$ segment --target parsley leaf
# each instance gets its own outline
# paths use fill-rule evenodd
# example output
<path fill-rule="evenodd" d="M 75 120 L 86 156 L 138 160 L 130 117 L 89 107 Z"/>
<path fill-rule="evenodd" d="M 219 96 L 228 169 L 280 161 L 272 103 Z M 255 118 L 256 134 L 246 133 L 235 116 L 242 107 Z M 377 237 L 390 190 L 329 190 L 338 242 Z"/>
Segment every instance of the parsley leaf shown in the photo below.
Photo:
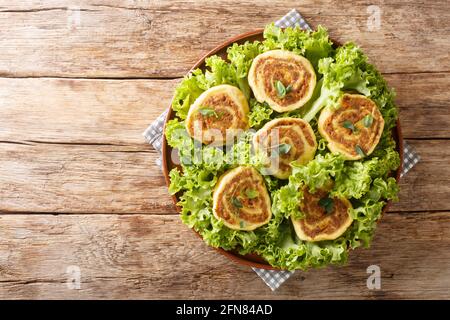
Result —
<path fill-rule="evenodd" d="M 286 88 L 284 85 L 281 81 L 277 80 L 275 83 L 275 87 L 277 91 L 278 97 L 280 98 L 284 98 L 286 94 L 287 94 L 292 91 L 292 85 L 288 85 Z"/>
<path fill-rule="evenodd" d="M 333 212 L 334 208 L 334 203 L 333 199 L 327 196 L 322 198 L 318 201 L 318 204 L 326 210 L 327 214 L 329 214 Z"/>
<path fill-rule="evenodd" d="M 366 155 L 366 154 L 362 148 L 358 145 L 355 146 L 355 150 L 361 157 L 365 157 Z"/>
<path fill-rule="evenodd" d="M 243 206 L 243 205 L 240 200 L 236 197 L 232 197 L 231 200 L 232 205 L 237 208 L 242 208 Z"/>
<path fill-rule="evenodd" d="M 278 150 L 280 154 L 287 154 L 290 150 L 292 146 L 289 144 L 284 143 L 279 145 Z"/>
<path fill-rule="evenodd" d="M 373 122 L 373 116 L 369 114 L 367 115 L 363 118 L 363 125 L 367 128 L 371 127 L 371 126 Z"/>
<path fill-rule="evenodd" d="M 356 129 L 354 125 L 351 121 L 347 120 L 345 120 L 342 125 L 345 128 L 352 130 L 353 133 L 354 131 L 355 133 Z"/>
<path fill-rule="evenodd" d="M 275 157 L 281 155 L 287 154 L 290 150 L 292 146 L 290 144 L 284 143 L 282 144 L 276 145 L 271 147 L 271 157 Z"/>
<path fill-rule="evenodd" d="M 200 114 L 203 116 L 209 117 L 214 116 L 218 119 L 219 118 L 219 114 L 213 109 L 208 107 L 204 107 L 200 109 L 199 110 Z"/>
<path fill-rule="evenodd" d="M 245 195 L 246 195 L 248 199 L 253 199 L 259 196 L 259 192 L 257 190 L 253 189 L 248 189 L 245 191 Z"/>

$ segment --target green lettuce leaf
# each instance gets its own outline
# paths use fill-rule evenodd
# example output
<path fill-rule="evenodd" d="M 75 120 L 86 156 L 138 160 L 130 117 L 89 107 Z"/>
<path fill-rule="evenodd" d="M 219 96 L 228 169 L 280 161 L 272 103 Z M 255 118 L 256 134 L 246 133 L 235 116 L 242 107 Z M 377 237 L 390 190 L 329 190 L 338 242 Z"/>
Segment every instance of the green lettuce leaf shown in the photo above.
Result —
<path fill-rule="evenodd" d="M 233 68 L 235 73 L 237 86 L 240 88 L 248 100 L 250 98 L 251 92 L 250 88 L 248 84 L 248 78 L 247 78 L 249 69 L 254 58 L 258 55 L 264 51 L 262 45 L 259 41 L 251 42 L 248 41 L 243 44 L 239 44 L 235 43 L 227 49 L 227 57 L 230 62 L 230 66 Z"/>
<path fill-rule="evenodd" d="M 227 51 L 227 61 L 215 55 L 207 59 L 205 71 L 195 70 L 181 81 L 176 88 L 172 106 L 176 114 L 175 119 L 168 122 L 165 133 L 167 141 L 179 159 L 179 166 L 171 171 L 169 192 L 178 196 L 182 222 L 199 233 L 208 245 L 242 253 L 258 253 L 273 266 L 290 270 L 326 266 L 330 264 L 342 264 L 347 261 L 349 249 L 369 246 L 386 201 L 397 199 L 398 186 L 391 173 L 400 166 L 400 160 L 392 134 L 397 118 L 397 109 L 394 103 L 394 93 L 374 66 L 368 63 L 364 53 L 352 43 L 348 43 L 337 49 L 332 48 L 326 29 L 320 27 L 315 32 L 305 32 L 297 28 L 279 29 L 272 24 L 267 26 L 264 33 L 265 41 L 232 45 Z M 253 231 L 236 231 L 225 227 L 222 222 L 215 218 L 212 211 L 212 194 L 219 177 L 226 171 L 239 165 L 251 165 L 262 172 L 264 158 L 259 154 L 254 154 L 251 143 L 254 131 L 272 119 L 286 116 L 299 117 L 309 121 L 317 137 L 318 150 L 314 159 L 305 165 L 292 162 L 293 172 L 287 181 L 264 175 L 264 180 L 271 197 L 272 207 L 272 218 L 268 224 Z M 303 55 L 312 62 L 319 79 L 312 98 L 303 108 L 283 114 L 276 113 L 265 103 L 259 103 L 252 97 L 247 78 L 252 61 L 259 53 L 275 49 L 285 49 Z M 345 161 L 342 156 L 330 153 L 325 139 L 321 138 L 317 126 L 317 115 L 324 106 L 336 107 L 340 96 L 347 90 L 354 90 L 371 98 L 377 103 L 385 121 L 385 127 L 379 143 L 371 155 L 357 161 Z M 184 121 L 191 105 L 200 94 L 209 88 L 224 83 L 239 87 L 248 98 L 250 107 L 249 122 L 252 129 L 240 135 L 233 146 L 216 147 L 203 145 L 189 136 L 186 130 Z M 300 219 L 304 216 L 299 207 L 305 187 L 311 192 L 325 187 L 330 188 L 331 195 L 348 198 L 354 207 L 349 211 L 354 221 L 342 236 L 332 241 L 308 242 L 300 240 L 296 235 L 290 219 Z"/>
<path fill-rule="evenodd" d="M 251 97 L 250 102 L 249 124 L 251 128 L 255 128 L 257 129 L 261 127 L 269 120 L 271 119 L 271 115 L 273 114 L 273 109 L 266 103 L 259 103 L 256 99 L 252 98 Z"/>
<path fill-rule="evenodd" d="M 235 67 L 218 56 L 212 56 L 205 59 L 206 71 L 204 72 L 200 69 L 195 70 L 185 77 L 175 89 L 175 94 L 172 103 L 172 107 L 176 114 L 181 119 L 186 119 L 190 107 L 200 94 L 210 88 L 222 84 L 228 84 L 238 86 L 239 82 Z"/>
<path fill-rule="evenodd" d="M 308 59 L 316 70 L 318 70 L 318 64 L 319 60 L 332 55 L 334 50 L 326 29 L 319 25 L 317 31 L 302 30 L 299 26 L 294 28 L 290 27 L 283 29 L 277 27 L 272 23 L 265 28 L 264 34 L 265 40 L 263 43 L 265 51 L 279 49 L 288 50 L 304 56 Z"/>
<path fill-rule="evenodd" d="M 308 122 L 312 120 L 324 106 L 338 107 L 338 102 L 343 90 L 355 90 L 367 96 L 370 95 L 370 90 L 368 87 L 368 76 L 365 72 L 367 65 L 367 58 L 358 47 L 351 43 L 347 43 L 337 49 L 335 57 L 329 57 L 321 59 L 318 66 L 319 73 L 323 75 L 323 80 L 320 92 L 320 96 L 313 103 L 309 111 L 303 118 Z"/>

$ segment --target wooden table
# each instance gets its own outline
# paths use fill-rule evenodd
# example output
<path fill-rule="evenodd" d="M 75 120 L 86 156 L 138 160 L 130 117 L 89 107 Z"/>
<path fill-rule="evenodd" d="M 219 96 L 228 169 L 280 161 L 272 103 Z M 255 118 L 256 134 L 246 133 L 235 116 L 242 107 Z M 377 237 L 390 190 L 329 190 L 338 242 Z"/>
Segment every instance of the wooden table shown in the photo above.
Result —
<path fill-rule="evenodd" d="M 0 0 L 0 298 L 233 298 L 240 299 L 257 298 L 292 299 L 319 298 L 450 298 L 450 58 L 450 6 L 448 1 L 352 1 L 352 5 L 337 1 L 240 1 L 101 1 L 80 0 L 76 6 L 61 0 L 15 2 Z M 407 142 L 416 148 L 423 160 L 401 181 L 400 201 L 393 205 L 380 223 L 371 249 L 354 251 L 347 267 L 298 272 L 275 292 L 271 292 L 252 270 L 236 265 L 209 248 L 180 222 L 167 191 L 160 168 L 154 161 L 160 156 L 142 138 L 142 132 L 170 103 L 173 89 L 194 62 L 203 54 L 229 37 L 263 26 L 287 13 L 295 4 L 313 27 L 320 23 L 328 27 L 332 37 L 340 41 L 354 40 L 360 45 L 397 91 L 400 116 Z M 369 290 L 366 285 L 368 265 L 379 265 L 382 275 L 381 290 Z M 381 28 L 369 31 L 367 23 L 375 9 L 370 4 L 378 5 L 381 12 Z"/>

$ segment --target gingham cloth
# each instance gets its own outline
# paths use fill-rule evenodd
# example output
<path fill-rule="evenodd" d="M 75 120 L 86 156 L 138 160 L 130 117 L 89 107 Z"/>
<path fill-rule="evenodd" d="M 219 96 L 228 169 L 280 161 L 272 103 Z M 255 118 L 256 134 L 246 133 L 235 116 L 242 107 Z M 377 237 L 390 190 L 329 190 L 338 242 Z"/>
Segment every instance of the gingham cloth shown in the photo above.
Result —
<path fill-rule="evenodd" d="M 147 142 L 153 146 L 157 150 L 161 153 L 162 147 L 162 139 L 164 123 L 168 111 L 166 110 L 151 124 L 143 134 Z M 256 273 L 273 291 L 280 287 L 295 271 L 274 271 L 256 268 L 252 268 Z M 279 20 L 275 22 L 275 25 L 280 27 L 299 26 L 306 30 L 311 30 L 310 26 L 305 21 L 298 11 L 292 9 L 291 11 Z M 404 142 L 404 156 L 403 169 L 401 173 L 401 176 L 405 175 L 420 159 L 419 155 L 415 152 L 411 146 Z M 159 166 L 161 165 L 161 160 L 160 158 L 156 161 Z"/>

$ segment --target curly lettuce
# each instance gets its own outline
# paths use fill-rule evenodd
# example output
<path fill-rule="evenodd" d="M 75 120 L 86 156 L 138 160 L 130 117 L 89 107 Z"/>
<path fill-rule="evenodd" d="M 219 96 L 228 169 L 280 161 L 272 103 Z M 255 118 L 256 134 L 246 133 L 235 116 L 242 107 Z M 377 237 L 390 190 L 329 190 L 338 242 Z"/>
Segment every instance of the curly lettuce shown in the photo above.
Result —
<path fill-rule="evenodd" d="M 271 117 L 274 111 L 273 110 L 267 103 L 259 103 L 256 99 L 252 98 L 251 97 L 250 102 L 249 124 L 251 128 L 256 128 L 256 129 L 260 128 L 263 124 L 269 120 L 271 120 Z"/>
<path fill-rule="evenodd" d="M 230 46 L 227 51 L 227 60 L 214 56 L 207 58 L 205 71 L 197 69 L 183 79 L 176 89 L 172 105 L 177 117 L 167 123 L 165 134 L 168 143 L 178 155 L 180 165 L 171 171 L 169 193 L 177 195 L 181 209 L 181 218 L 184 223 L 198 232 L 210 246 L 236 251 L 242 254 L 257 253 L 273 266 L 290 270 L 326 266 L 330 264 L 343 264 L 348 260 L 349 249 L 369 246 L 382 211 L 387 201 L 396 199 L 398 191 L 397 182 L 391 175 L 401 164 L 392 134 L 397 118 L 397 109 L 394 103 L 394 92 L 389 89 L 384 79 L 359 48 L 352 43 L 347 43 L 335 50 L 325 28 L 319 26 L 317 30 L 304 32 L 298 28 L 279 29 L 272 24 L 266 27 L 263 41 L 247 42 Z M 227 228 L 212 214 L 212 194 L 219 177 L 227 170 L 238 165 L 251 165 L 261 171 L 263 160 L 258 154 L 253 154 L 251 143 L 254 132 L 270 120 L 286 116 L 298 117 L 309 121 L 316 135 L 319 146 L 315 158 L 304 166 L 292 162 L 293 172 L 288 181 L 265 175 L 264 179 L 272 201 L 272 218 L 268 224 L 253 231 L 238 231 Z M 301 109 L 283 114 L 276 113 L 265 103 L 259 103 L 252 97 L 247 78 L 249 69 L 254 58 L 261 53 L 276 49 L 289 50 L 305 56 L 311 61 L 319 79 L 313 95 L 309 102 Z M 385 121 L 385 127 L 379 143 L 371 155 L 359 161 L 348 161 L 328 151 L 325 140 L 320 137 L 317 126 L 317 115 L 324 106 L 337 106 L 338 100 L 345 90 L 354 90 L 369 97 L 377 103 Z M 211 87 L 225 83 L 239 87 L 248 98 L 250 107 L 249 122 L 251 129 L 241 135 L 233 146 L 223 147 L 207 146 L 193 140 L 186 131 L 184 121 L 191 105 L 200 94 Z M 325 186 L 329 187 L 332 196 L 345 197 L 351 201 L 353 208 L 350 213 L 354 221 L 344 234 L 335 240 L 312 242 L 298 240 L 289 219 L 303 217 L 298 204 L 302 200 L 304 187 L 312 192 Z"/>
<path fill-rule="evenodd" d="M 299 27 L 293 28 L 280 29 L 273 24 L 269 24 L 264 31 L 264 36 L 265 40 L 263 44 L 265 51 L 277 49 L 289 50 L 306 57 L 317 71 L 319 60 L 328 57 L 334 53 L 333 44 L 329 38 L 327 30 L 323 27 L 319 26 L 316 31 L 302 31 Z"/>
<path fill-rule="evenodd" d="M 205 59 L 206 71 L 204 72 L 200 69 L 196 69 L 186 76 L 175 89 L 175 95 L 172 102 L 172 108 L 180 119 L 186 119 L 190 107 L 193 103 L 200 95 L 201 93 L 214 86 L 222 84 L 228 84 L 238 86 L 238 75 L 235 67 L 218 56 L 212 56 Z"/>

